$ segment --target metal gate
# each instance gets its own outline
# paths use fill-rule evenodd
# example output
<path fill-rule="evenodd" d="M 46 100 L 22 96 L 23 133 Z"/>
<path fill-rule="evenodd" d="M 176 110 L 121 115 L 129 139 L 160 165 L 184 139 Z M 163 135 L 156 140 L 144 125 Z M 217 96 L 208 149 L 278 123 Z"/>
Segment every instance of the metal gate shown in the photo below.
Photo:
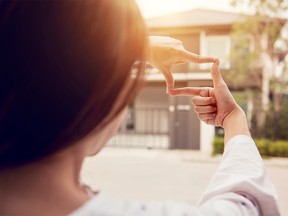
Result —
<path fill-rule="evenodd" d="M 145 148 L 162 149 L 166 149 L 170 147 L 170 138 L 169 133 L 170 129 L 169 122 L 169 112 L 168 108 L 136 108 L 132 107 L 134 108 L 129 108 L 125 118 L 118 131 L 108 142 L 108 146 L 117 147 L 122 147 Z"/>

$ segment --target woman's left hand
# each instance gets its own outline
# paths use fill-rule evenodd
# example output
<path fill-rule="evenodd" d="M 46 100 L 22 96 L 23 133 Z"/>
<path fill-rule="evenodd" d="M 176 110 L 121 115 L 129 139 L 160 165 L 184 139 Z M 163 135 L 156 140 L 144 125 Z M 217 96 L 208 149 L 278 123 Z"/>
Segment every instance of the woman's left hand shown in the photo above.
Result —
<path fill-rule="evenodd" d="M 174 38 L 161 36 L 149 36 L 149 47 L 148 62 L 154 67 L 160 70 L 163 74 L 165 78 L 167 86 L 167 92 L 171 95 L 176 95 L 181 94 L 182 91 L 175 91 L 174 86 L 174 79 L 171 70 L 173 65 L 187 62 L 202 63 L 213 63 L 219 60 L 217 58 L 209 57 L 203 57 L 185 50 L 183 43 L 179 40 Z"/>

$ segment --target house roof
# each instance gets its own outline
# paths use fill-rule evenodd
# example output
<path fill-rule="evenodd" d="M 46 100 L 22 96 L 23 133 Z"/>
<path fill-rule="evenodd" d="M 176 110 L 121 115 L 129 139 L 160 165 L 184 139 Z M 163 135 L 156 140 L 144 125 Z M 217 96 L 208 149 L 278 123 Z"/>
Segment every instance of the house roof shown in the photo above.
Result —
<path fill-rule="evenodd" d="M 185 27 L 190 26 L 188 27 L 195 26 L 226 25 L 230 25 L 241 17 L 241 15 L 240 14 L 231 12 L 215 10 L 207 9 L 195 9 L 178 13 L 163 16 L 154 18 L 147 19 L 146 22 L 149 28 L 168 27 Z"/>

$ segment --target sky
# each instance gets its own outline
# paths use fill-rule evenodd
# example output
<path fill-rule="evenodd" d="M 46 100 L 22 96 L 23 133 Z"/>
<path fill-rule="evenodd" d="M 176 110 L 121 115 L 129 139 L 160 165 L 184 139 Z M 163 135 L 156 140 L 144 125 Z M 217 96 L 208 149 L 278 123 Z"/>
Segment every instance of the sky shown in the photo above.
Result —
<path fill-rule="evenodd" d="M 149 18 L 163 15 L 176 12 L 183 11 L 195 8 L 207 8 L 228 11 L 226 10 L 231 10 L 230 1 L 231 0 L 136 0 L 144 17 Z"/>

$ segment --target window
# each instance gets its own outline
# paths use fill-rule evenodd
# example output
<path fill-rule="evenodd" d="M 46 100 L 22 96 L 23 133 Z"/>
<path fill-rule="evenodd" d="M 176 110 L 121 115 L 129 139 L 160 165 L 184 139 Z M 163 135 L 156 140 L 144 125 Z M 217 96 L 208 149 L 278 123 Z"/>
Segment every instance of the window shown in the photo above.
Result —
<path fill-rule="evenodd" d="M 229 58 L 231 47 L 231 41 L 230 37 L 226 35 L 214 36 L 205 36 L 205 35 L 201 37 L 201 55 L 204 56 L 208 56 L 217 57 L 219 58 L 221 62 L 220 67 L 223 69 L 229 69 L 231 65 L 230 64 Z M 210 67 L 211 66 L 204 64 L 206 65 L 201 66 L 202 69 L 206 69 Z"/>

